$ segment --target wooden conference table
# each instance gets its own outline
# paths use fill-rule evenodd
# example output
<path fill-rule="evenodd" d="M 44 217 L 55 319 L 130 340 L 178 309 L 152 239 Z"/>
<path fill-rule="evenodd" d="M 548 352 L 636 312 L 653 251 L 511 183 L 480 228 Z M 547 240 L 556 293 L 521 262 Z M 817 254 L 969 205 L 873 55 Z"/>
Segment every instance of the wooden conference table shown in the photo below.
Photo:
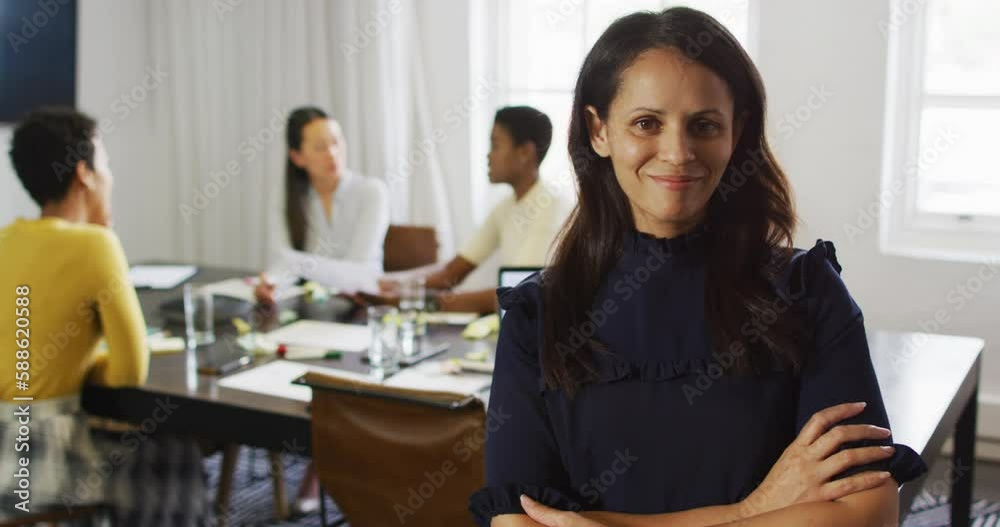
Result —
<path fill-rule="evenodd" d="M 981 357 L 984 341 L 974 338 L 879 331 L 869 331 L 870 348 L 896 441 L 911 446 L 929 462 L 935 462 L 946 439 L 954 436 L 954 454 L 946 482 L 927 482 L 932 490 L 951 488 L 953 527 L 968 527 L 972 495 L 976 417 Z M 311 450 L 310 424 L 307 403 L 220 387 L 218 377 L 194 374 L 185 353 L 153 356 L 148 383 L 141 388 L 113 389 L 91 386 L 84 390 L 84 406 L 90 413 L 135 423 L 151 434 L 155 430 L 197 434 L 220 441 L 243 444 L 307 456 Z M 298 310 L 303 318 L 332 320 L 345 318 L 351 311 L 349 303 L 336 297 L 323 304 L 307 304 L 298 299 L 281 306 Z M 461 338 L 459 327 L 431 327 L 430 337 L 451 343 L 443 357 L 458 357 L 474 349 L 493 349 L 492 341 L 469 342 Z M 180 296 L 180 288 L 166 291 L 140 290 L 140 300 L 148 325 L 162 327 L 164 320 L 158 309 L 159 303 Z M 194 281 L 209 282 L 254 274 L 241 270 L 202 267 Z M 368 370 L 358 354 L 346 353 L 341 360 L 311 361 L 319 365 L 362 372 Z M 901 493 L 901 513 L 907 513 L 924 480 L 905 485 Z M 213 347 L 233 346 L 233 340 L 221 333 Z M 155 412 L 162 422 L 152 419 Z"/>

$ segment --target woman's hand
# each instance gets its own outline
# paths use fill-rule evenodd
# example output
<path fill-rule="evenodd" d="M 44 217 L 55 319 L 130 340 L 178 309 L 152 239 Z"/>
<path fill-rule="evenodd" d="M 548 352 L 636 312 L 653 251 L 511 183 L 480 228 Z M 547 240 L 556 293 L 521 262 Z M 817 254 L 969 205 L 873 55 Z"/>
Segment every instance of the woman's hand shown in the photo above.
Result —
<path fill-rule="evenodd" d="M 521 495 L 520 499 L 522 506 L 529 517 L 541 524 L 548 527 L 606 527 L 602 524 L 584 517 L 575 512 L 558 510 L 538 503 L 525 495 Z"/>
<path fill-rule="evenodd" d="M 269 305 L 275 303 L 275 294 L 276 288 L 275 284 L 271 282 L 265 273 L 261 273 L 259 276 L 258 282 L 254 290 L 254 295 L 258 303 Z"/>
<path fill-rule="evenodd" d="M 390 278 L 382 278 L 378 280 L 379 293 L 384 294 L 397 295 L 401 287 L 400 281 Z"/>
<path fill-rule="evenodd" d="M 805 425 L 796 439 L 783 453 L 758 488 L 739 505 L 740 514 L 745 518 L 784 508 L 794 504 L 836 500 L 845 496 L 880 486 L 889 478 L 889 473 L 868 471 L 835 481 L 830 481 L 832 477 L 850 468 L 886 459 L 894 453 L 892 447 L 866 447 L 846 449 L 838 452 L 839 447 L 845 443 L 863 440 L 883 440 L 890 436 L 890 430 L 870 425 L 834 425 L 861 412 L 866 403 L 849 403 L 831 407 L 816 413 Z"/>

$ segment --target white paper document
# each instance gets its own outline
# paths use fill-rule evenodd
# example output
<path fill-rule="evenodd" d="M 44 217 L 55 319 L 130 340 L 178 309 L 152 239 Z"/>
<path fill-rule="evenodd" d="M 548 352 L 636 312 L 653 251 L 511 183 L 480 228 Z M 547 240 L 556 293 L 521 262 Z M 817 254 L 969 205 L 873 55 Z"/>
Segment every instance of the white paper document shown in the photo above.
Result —
<path fill-rule="evenodd" d="M 135 265 L 130 268 L 129 277 L 134 287 L 140 288 L 144 287 L 155 289 L 172 289 L 192 277 L 197 271 L 197 267 L 190 265 Z"/>
<path fill-rule="evenodd" d="M 367 382 L 372 382 L 368 375 L 348 371 L 302 364 L 283 360 L 278 360 L 238 373 L 225 377 L 218 381 L 218 385 L 222 387 L 305 402 L 312 401 L 312 388 L 292 382 L 310 371 L 353 380 Z"/>
<path fill-rule="evenodd" d="M 248 283 L 244 278 L 234 278 L 205 285 L 202 290 L 210 292 L 214 295 L 219 296 L 224 296 L 244 300 L 252 303 L 256 301 L 254 294 L 254 290 L 257 278 L 253 278 L 253 283 Z M 278 302 L 299 296 L 303 294 L 303 287 L 294 285 L 277 285 L 275 293 L 275 301 Z"/>
<path fill-rule="evenodd" d="M 279 264 L 267 272 L 278 284 L 300 277 L 320 283 L 334 294 L 340 292 L 351 293 L 362 292 L 375 293 L 379 291 L 377 283 L 382 271 L 370 265 L 344 260 L 329 258 L 290 249 L 280 250 Z"/>
<path fill-rule="evenodd" d="M 423 314 L 428 324 L 437 325 L 445 325 L 464 326 L 469 324 L 480 318 L 480 314 L 472 312 L 433 312 Z"/>
<path fill-rule="evenodd" d="M 267 340 L 276 345 L 281 344 L 346 352 L 362 352 L 368 349 L 370 340 L 370 334 L 367 326 L 309 320 L 301 320 L 270 332 L 264 335 Z"/>
<path fill-rule="evenodd" d="M 418 390 L 444 392 L 466 395 L 479 395 L 491 386 L 492 375 L 486 374 L 472 373 L 450 374 L 445 372 L 441 363 L 437 361 L 429 362 L 425 361 L 409 368 L 406 368 L 385 380 L 384 384 L 388 386 Z"/>

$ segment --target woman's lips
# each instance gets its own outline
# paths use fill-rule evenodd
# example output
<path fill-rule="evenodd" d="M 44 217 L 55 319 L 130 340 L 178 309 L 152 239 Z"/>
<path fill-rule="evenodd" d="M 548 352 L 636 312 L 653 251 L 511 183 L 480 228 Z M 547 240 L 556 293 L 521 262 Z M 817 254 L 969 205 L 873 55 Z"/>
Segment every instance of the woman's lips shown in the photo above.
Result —
<path fill-rule="evenodd" d="M 681 190 L 689 187 L 700 181 L 701 178 L 693 177 L 685 175 L 655 176 L 650 175 L 649 177 L 655 182 L 671 190 Z"/>

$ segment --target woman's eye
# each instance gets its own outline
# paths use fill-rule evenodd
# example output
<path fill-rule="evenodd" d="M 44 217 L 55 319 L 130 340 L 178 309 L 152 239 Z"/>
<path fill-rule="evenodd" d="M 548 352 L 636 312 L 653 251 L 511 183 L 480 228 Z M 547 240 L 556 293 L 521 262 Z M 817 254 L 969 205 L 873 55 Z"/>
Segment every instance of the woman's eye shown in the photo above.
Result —
<path fill-rule="evenodd" d="M 637 121 L 636 125 L 640 130 L 645 131 L 656 131 L 659 127 L 659 122 L 654 119 L 648 118 L 644 118 Z"/>
<path fill-rule="evenodd" d="M 715 133 L 717 131 L 721 128 L 718 124 L 712 121 L 706 120 L 701 120 L 694 123 L 694 128 L 695 132 L 702 135 Z"/>

